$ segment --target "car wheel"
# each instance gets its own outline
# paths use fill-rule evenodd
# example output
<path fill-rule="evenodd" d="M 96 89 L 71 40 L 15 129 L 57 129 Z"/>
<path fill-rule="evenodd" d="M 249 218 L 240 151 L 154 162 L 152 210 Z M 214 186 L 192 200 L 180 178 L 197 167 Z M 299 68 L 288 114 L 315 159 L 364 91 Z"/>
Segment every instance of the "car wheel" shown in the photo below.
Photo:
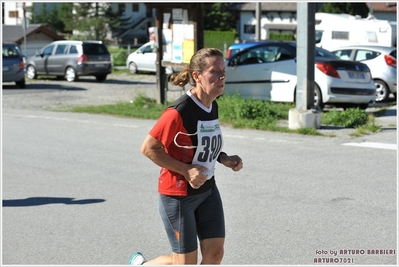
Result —
<path fill-rule="evenodd" d="M 77 75 L 75 69 L 72 67 L 67 67 L 66 71 L 65 72 L 65 78 L 68 82 L 72 82 L 77 80 Z"/>
<path fill-rule="evenodd" d="M 26 70 L 26 74 L 29 79 L 36 79 L 37 77 L 37 73 L 35 68 L 31 65 L 29 65 Z"/>
<path fill-rule="evenodd" d="M 137 73 L 137 66 L 134 62 L 130 62 L 129 65 L 129 70 L 131 74 L 133 74 Z"/>
<path fill-rule="evenodd" d="M 323 100 L 322 96 L 321 91 L 317 84 L 315 84 L 314 89 L 314 105 L 319 106 L 320 110 L 323 110 L 324 106 Z"/>
<path fill-rule="evenodd" d="M 395 101 L 397 100 L 397 93 L 393 93 Z"/>
<path fill-rule="evenodd" d="M 25 79 L 19 81 L 17 81 L 16 84 L 17 85 L 22 89 L 24 89 L 26 86 Z"/>
<path fill-rule="evenodd" d="M 97 81 L 102 82 L 106 80 L 107 75 L 97 75 L 99 76 L 95 76 Z"/>
<path fill-rule="evenodd" d="M 376 97 L 375 101 L 378 102 L 382 102 L 388 100 L 390 93 L 388 87 L 384 81 L 377 79 L 375 80 L 374 80 L 376 88 Z"/>

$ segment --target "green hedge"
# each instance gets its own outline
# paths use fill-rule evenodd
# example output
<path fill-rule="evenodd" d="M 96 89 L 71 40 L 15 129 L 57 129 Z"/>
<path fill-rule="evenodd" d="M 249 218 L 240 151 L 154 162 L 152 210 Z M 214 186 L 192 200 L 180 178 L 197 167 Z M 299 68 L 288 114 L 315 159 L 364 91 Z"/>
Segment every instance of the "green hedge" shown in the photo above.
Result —
<path fill-rule="evenodd" d="M 205 30 L 204 33 L 204 47 L 212 47 L 217 48 L 226 53 L 229 46 L 234 43 L 235 37 L 236 39 L 237 33 L 234 31 L 215 31 Z"/>
<path fill-rule="evenodd" d="M 272 40 L 290 41 L 295 41 L 295 35 L 293 34 L 282 34 L 274 33 L 270 33 L 269 35 L 269 39 Z"/>

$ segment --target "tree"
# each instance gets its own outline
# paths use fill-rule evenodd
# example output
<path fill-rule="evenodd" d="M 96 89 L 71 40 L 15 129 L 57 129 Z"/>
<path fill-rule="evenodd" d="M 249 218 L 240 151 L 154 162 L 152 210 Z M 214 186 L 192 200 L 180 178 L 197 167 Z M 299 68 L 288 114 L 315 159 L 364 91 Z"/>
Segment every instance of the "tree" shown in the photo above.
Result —
<path fill-rule="evenodd" d="M 64 32 L 67 32 L 72 33 L 73 29 L 74 29 L 72 21 L 73 21 L 73 3 L 69 2 L 64 2 L 60 4 L 58 11 L 58 16 L 60 19 L 64 24 Z"/>
<path fill-rule="evenodd" d="M 133 18 L 123 18 L 124 10 L 123 8 L 116 11 L 112 11 L 111 3 L 99 2 L 92 3 L 86 2 L 82 2 L 80 3 L 64 3 L 59 10 L 59 16 L 65 24 L 65 29 L 67 30 L 74 31 L 74 38 L 82 40 L 100 40 L 105 42 L 108 33 L 114 31 L 121 31 L 128 28 L 126 25 L 130 25 L 129 23 Z"/>
<path fill-rule="evenodd" d="M 57 33 L 63 33 L 65 25 L 64 25 L 63 21 L 59 18 L 58 13 L 57 4 L 53 3 L 49 6 L 45 3 L 33 3 L 32 6 L 32 18 L 29 19 L 31 23 L 36 24 L 44 24 L 48 26 L 53 31 Z M 37 12 L 38 9 L 40 9 L 40 12 Z"/>
<path fill-rule="evenodd" d="M 212 4 L 211 8 L 205 12 L 204 17 L 204 26 L 205 30 L 227 31 L 236 30 L 236 23 L 237 17 L 235 13 L 226 9 L 230 3 L 219 2 L 221 3 L 216 3 Z"/>
<path fill-rule="evenodd" d="M 332 13 L 335 14 L 341 14 L 343 13 L 353 15 L 359 15 L 364 18 L 368 16 L 369 12 L 369 9 L 365 3 L 357 2 L 332 2 L 328 3 L 324 3 L 323 5 L 318 12 Z"/>

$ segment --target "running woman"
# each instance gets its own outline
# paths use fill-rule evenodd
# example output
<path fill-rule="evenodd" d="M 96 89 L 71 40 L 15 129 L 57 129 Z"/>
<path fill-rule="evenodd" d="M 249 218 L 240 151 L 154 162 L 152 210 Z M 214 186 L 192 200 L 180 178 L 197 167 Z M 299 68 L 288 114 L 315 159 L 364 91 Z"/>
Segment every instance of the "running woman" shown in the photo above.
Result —
<path fill-rule="evenodd" d="M 172 255 L 166 255 L 147 261 L 140 251 L 133 254 L 128 263 L 134 265 L 189 264 L 198 264 L 198 258 L 197 237 L 199 241 L 202 259 L 201 264 L 220 264 L 224 254 L 225 228 L 223 206 L 215 180 L 214 172 L 216 161 L 235 171 L 241 170 L 243 166 L 242 159 L 236 155 L 228 155 L 222 151 L 223 145 L 222 134 L 218 119 L 218 106 L 215 98 L 223 94 L 225 82 L 225 65 L 222 52 L 214 48 L 205 48 L 196 52 L 192 57 L 189 64 L 179 73 L 171 77 L 172 84 L 183 87 L 188 83 L 193 86 L 187 93 L 178 99 L 169 107 L 162 114 L 143 142 L 141 152 L 157 165 L 161 167 L 158 185 L 159 199 L 159 210 L 172 250 Z"/>

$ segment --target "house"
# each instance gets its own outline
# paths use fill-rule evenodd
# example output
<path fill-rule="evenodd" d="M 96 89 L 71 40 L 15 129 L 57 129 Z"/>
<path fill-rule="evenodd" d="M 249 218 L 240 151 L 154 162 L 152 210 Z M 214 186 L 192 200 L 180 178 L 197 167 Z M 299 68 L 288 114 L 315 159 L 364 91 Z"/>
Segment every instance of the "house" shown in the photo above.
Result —
<path fill-rule="evenodd" d="M 296 32 L 297 18 L 296 19 L 297 6 L 297 2 L 262 2 L 260 7 L 261 11 L 261 18 L 260 39 L 264 40 L 268 39 L 270 33 L 294 34 Z M 255 14 L 257 2 L 244 2 L 242 3 L 234 3 L 230 4 L 228 10 L 239 12 L 238 31 L 240 40 L 243 41 L 255 40 L 255 28 L 257 23 Z"/>
<path fill-rule="evenodd" d="M 148 28 L 155 26 L 155 10 L 151 9 L 148 9 L 146 4 L 144 3 L 129 2 L 123 3 L 116 3 L 112 2 L 111 5 L 113 11 L 122 10 L 120 9 L 124 10 L 124 14 L 121 18 L 131 18 L 128 25 L 123 26 L 120 31 L 112 33 L 112 38 L 116 39 L 116 44 L 131 44 L 135 45 L 140 44 L 147 42 L 149 38 Z"/>
<path fill-rule="evenodd" d="M 25 32 L 26 36 L 26 46 L 25 48 L 24 28 L 20 25 L 2 25 L 2 34 L 4 43 L 14 43 L 18 44 L 21 48 L 24 54 L 28 57 L 35 55 L 41 48 L 55 40 L 63 40 L 64 38 L 58 35 L 52 31 L 44 25 L 40 24 L 34 24 L 28 26 Z"/>
<path fill-rule="evenodd" d="M 148 28 L 154 26 L 154 21 L 155 15 L 153 10 L 147 9 L 147 5 L 144 3 L 129 2 L 123 3 L 109 2 L 108 4 L 110 5 L 113 11 L 124 10 L 123 19 L 128 19 L 129 23 L 121 26 L 119 30 L 114 32 L 110 32 L 107 37 L 110 43 L 138 44 L 143 43 L 148 41 Z M 2 20 L 3 25 L 22 25 L 24 20 L 24 9 L 25 11 L 25 17 L 30 18 L 34 21 L 43 9 L 47 10 L 49 13 L 53 6 L 59 7 L 60 3 L 50 2 L 41 3 L 39 2 L 35 2 L 35 10 L 32 9 L 32 2 L 2 2 L 2 11 L 3 15 Z M 74 35 L 79 35 L 79 32 L 74 31 Z"/>
<path fill-rule="evenodd" d="M 366 5 L 368 6 L 370 15 L 374 16 L 377 19 L 382 20 L 386 20 L 396 22 L 397 20 L 397 2 L 367 2 Z"/>

